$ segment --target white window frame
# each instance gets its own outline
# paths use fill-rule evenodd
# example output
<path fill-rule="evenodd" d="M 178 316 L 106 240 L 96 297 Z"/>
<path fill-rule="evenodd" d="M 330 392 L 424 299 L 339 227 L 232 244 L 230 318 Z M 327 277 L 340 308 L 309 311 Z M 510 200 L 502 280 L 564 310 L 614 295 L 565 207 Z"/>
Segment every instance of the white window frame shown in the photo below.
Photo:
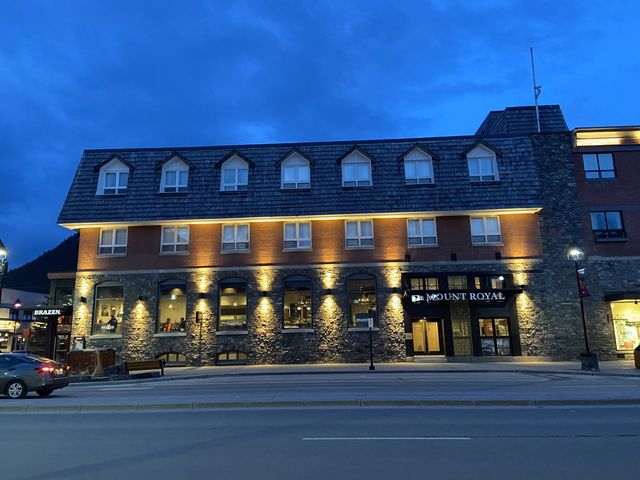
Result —
<path fill-rule="evenodd" d="M 481 145 L 477 145 L 472 151 L 467 154 L 467 164 L 470 181 L 478 183 L 499 181 L 500 180 L 495 152 Z M 479 175 L 472 175 L 471 164 L 473 162 L 478 162 L 478 169 Z M 490 166 L 490 170 L 485 169 L 488 164 Z"/>
<path fill-rule="evenodd" d="M 359 152 L 356 151 L 351 154 L 342 161 L 342 187 L 368 187 L 372 186 L 372 167 L 370 159 Z M 350 166 L 355 166 L 356 176 L 353 180 L 347 180 L 345 175 L 346 169 Z M 361 167 L 366 166 L 367 177 L 359 177 L 358 175 L 362 170 L 358 167 Z"/>
<path fill-rule="evenodd" d="M 420 148 L 414 148 L 409 154 L 405 155 L 403 159 L 405 175 L 405 182 L 407 185 L 430 184 L 434 184 L 434 179 L 433 160 L 431 156 L 425 153 Z M 418 176 L 418 164 L 422 163 L 426 163 L 429 176 L 425 177 Z M 415 176 L 410 176 L 407 167 L 410 165 L 415 165 Z"/>
<path fill-rule="evenodd" d="M 437 223 L 435 217 L 431 217 L 429 218 L 411 218 L 407 219 L 407 244 L 409 248 L 424 247 L 433 247 L 438 246 L 437 229 Z M 420 236 L 411 236 L 410 233 L 410 227 L 409 229 L 410 222 L 415 222 L 419 222 L 419 226 Z M 424 235 L 424 222 L 433 222 L 434 235 Z M 417 243 L 411 243 L 412 238 L 421 240 Z M 432 243 L 426 239 L 433 239 Z"/>
<path fill-rule="evenodd" d="M 99 234 L 98 256 L 125 256 L 127 252 L 128 234 L 128 227 L 115 227 L 113 228 L 101 228 Z M 117 231 L 125 231 L 125 236 L 124 243 L 117 243 Z M 107 232 L 111 232 L 111 241 L 108 243 L 103 243 L 103 234 Z M 110 251 L 103 251 L 103 249 L 107 249 Z"/>
<path fill-rule="evenodd" d="M 190 231 L 189 226 L 181 225 L 173 225 L 169 226 L 163 226 L 161 229 L 161 238 L 160 253 L 163 255 L 174 255 L 187 254 L 189 253 Z M 174 229 L 174 242 L 164 242 L 165 231 L 169 229 Z M 179 234 L 181 229 L 186 229 L 186 242 L 179 241 Z M 186 249 L 181 248 L 186 245 Z M 165 247 L 170 247 L 169 249 L 165 249 Z"/>
<path fill-rule="evenodd" d="M 249 164 L 244 160 L 236 155 L 224 162 L 221 168 L 220 191 L 229 191 L 248 190 Z M 230 183 L 225 182 L 226 172 L 229 171 L 234 171 L 234 181 Z M 246 182 L 241 181 L 239 172 L 242 170 L 246 170 Z"/>
<path fill-rule="evenodd" d="M 101 168 L 99 173 L 97 195 L 120 195 L 126 192 L 130 174 L 130 168 L 117 158 L 115 158 Z M 107 187 L 107 181 L 108 175 L 115 175 L 115 187 Z"/>
<path fill-rule="evenodd" d="M 373 220 L 345 220 L 345 248 L 349 249 L 370 248 L 375 248 L 374 233 L 374 229 Z M 348 237 L 348 223 L 357 223 L 357 235 L 354 237 Z M 362 233 L 362 223 L 367 222 L 371 224 L 371 236 L 364 236 Z M 352 244 L 348 244 L 351 239 Z M 353 241 L 358 242 L 353 245 Z"/>
<path fill-rule="evenodd" d="M 223 224 L 221 230 L 221 253 L 248 252 L 250 249 L 250 223 L 239 223 L 237 224 Z M 238 227 L 242 226 L 246 226 L 247 230 L 247 240 L 238 240 Z M 228 229 L 233 227 L 233 240 L 225 240 L 225 229 Z M 246 244 L 246 248 L 243 244 Z"/>
<path fill-rule="evenodd" d="M 293 154 L 281 163 L 281 189 L 310 189 L 310 175 L 311 171 L 309 162 L 298 154 Z M 293 169 L 294 173 L 295 181 L 291 182 L 285 181 L 285 169 Z M 304 170 L 306 170 L 306 176 L 299 174 Z"/>
<path fill-rule="evenodd" d="M 162 170 L 160 192 L 163 193 L 177 193 L 186 192 L 188 187 L 189 166 L 177 158 L 174 158 L 163 165 Z M 175 173 L 175 183 L 172 184 L 168 183 L 167 178 L 170 173 Z M 182 172 L 184 175 L 184 182 L 181 176 Z"/>
<path fill-rule="evenodd" d="M 500 216 L 474 216 L 470 218 L 470 227 L 471 239 L 472 245 L 501 245 L 503 240 L 501 231 Z M 496 219 L 498 228 L 498 232 L 487 232 L 487 219 Z M 473 220 L 482 220 L 483 229 L 481 234 L 473 234 Z M 499 235 L 499 240 L 489 240 L 489 237 Z M 485 237 L 479 240 L 474 240 L 474 237 Z"/>
<path fill-rule="evenodd" d="M 283 249 L 287 251 L 292 250 L 312 250 L 312 227 L 311 222 L 287 222 L 283 224 Z M 309 238 L 302 238 L 300 235 L 300 226 L 304 224 L 309 225 Z M 287 239 L 287 226 L 293 225 L 295 228 L 295 237 L 293 238 Z"/>

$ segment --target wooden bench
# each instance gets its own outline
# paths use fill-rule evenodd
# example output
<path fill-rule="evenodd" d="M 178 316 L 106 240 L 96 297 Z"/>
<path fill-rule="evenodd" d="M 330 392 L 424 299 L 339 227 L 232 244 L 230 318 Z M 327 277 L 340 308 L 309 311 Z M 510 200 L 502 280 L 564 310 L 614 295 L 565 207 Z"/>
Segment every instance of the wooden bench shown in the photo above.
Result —
<path fill-rule="evenodd" d="M 160 359 L 149 359 L 145 360 L 124 361 L 124 366 L 125 372 L 128 374 L 133 371 L 152 370 L 160 370 L 162 375 L 164 375 L 164 369 L 165 365 L 164 360 Z"/>

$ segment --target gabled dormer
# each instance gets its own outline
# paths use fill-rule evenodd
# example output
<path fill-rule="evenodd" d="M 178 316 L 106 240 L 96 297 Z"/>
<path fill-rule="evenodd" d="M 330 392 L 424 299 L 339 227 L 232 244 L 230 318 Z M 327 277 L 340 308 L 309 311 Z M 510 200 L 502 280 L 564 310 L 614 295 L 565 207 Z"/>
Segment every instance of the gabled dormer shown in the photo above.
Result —
<path fill-rule="evenodd" d="M 341 166 L 342 172 L 342 187 L 367 187 L 372 185 L 372 166 L 375 160 L 372 156 L 358 146 L 355 146 L 344 155 L 338 158 L 338 162 Z"/>
<path fill-rule="evenodd" d="M 224 191 L 248 190 L 249 169 L 255 166 L 252 161 L 240 153 L 234 151 L 229 154 L 219 161 L 217 165 L 221 168 L 221 177 L 220 190 Z"/>
<path fill-rule="evenodd" d="M 128 162 L 115 155 L 94 167 L 94 172 L 98 172 L 98 181 L 96 195 L 113 195 L 124 194 L 126 191 L 130 172 L 134 171 L 134 167 Z"/>
<path fill-rule="evenodd" d="M 279 165 L 281 170 L 281 189 L 306 189 L 310 188 L 310 177 L 311 165 L 314 161 L 305 155 L 296 148 L 294 148 L 283 157 L 276 165 Z"/>
<path fill-rule="evenodd" d="M 417 144 L 398 158 L 403 163 L 405 175 L 405 182 L 407 185 L 430 184 L 434 184 L 434 174 L 433 161 L 438 159 L 438 157 L 421 145 Z"/>
<path fill-rule="evenodd" d="M 470 182 L 490 182 L 499 181 L 499 175 L 497 159 L 501 154 L 497 149 L 482 141 L 478 141 L 465 150 L 462 155 L 467 159 Z"/>
<path fill-rule="evenodd" d="M 196 169 L 194 165 L 179 154 L 175 152 L 157 164 L 156 169 L 161 170 L 160 193 L 175 193 L 186 192 L 188 188 L 189 171 Z"/>

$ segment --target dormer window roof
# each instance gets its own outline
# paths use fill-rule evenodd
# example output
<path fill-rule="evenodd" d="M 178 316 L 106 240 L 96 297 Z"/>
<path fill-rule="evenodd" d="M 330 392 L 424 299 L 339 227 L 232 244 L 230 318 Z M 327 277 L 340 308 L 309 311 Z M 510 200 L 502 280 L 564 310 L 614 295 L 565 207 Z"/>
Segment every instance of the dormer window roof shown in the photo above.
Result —
<path fill-rule="evenodd" d="M 295 149 L 290 152 L 280 161 L 281 175 L 281 189 L 306 189 L 310 188 L 310 169 L 311 161 L 303 154 L 296 149 Z"/>
<path fill-rule="evenodd" d="M 439 158 L 420 145 L 415 145 L 399 158 L 404 163 L 405 181 L 406 185 L 429 184 L 434 183 L 434 177 L 433 160 Z"/>
<path fill-rule="evenodd" d="M 478 142 L 466 150 L 463 154 L 467 159 L 469 175 L 472 182 L 491 182 L 499 180 L 499 175 L 497 161 L 497 156 L 501 155 L 498 150 L 483 142 Z"/>
<path fill-rule="evenodd" d="M 253 162 L 238 152 L 232 152 L 220 161 L 219 164 L 221 167 L 221 180 L 220 191 L 229 191 L 248 190 L 249 167 L 253 167 Z"/>
<path fill-rule="evenodd" d="M 133 169 L 132 165 L 116 156 L 114 156 L 96 166 L 94 170 L 98 172 L 98 183 L 96 195 L 116 195 L 125 193 L 128 185 L 129 174 Z"/>
<path fill-rule="evenodd" d="M 156 169 L 161 169 L 160 193 L 174 193 L 187 192 L 188 184 L 189 171 L 195 168 L 193 164 L 180 155 L 174 152 L 174 153 L 158 164 Z"/>
<path fill-rule="evenodd" d="M 366 187 L 372 185 L 372 164 L 374 160 L 372 156 L 360 148 L 356 146 L 337 160 L 341 163 L 342 171 L 342 187 Z"/>

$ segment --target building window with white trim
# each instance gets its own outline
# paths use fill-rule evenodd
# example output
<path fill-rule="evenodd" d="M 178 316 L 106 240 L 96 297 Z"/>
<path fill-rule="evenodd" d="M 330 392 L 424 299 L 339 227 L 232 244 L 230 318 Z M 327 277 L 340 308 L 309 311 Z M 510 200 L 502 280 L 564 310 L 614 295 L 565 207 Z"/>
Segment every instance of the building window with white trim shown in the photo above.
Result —
<path fill-rule="evenodd" d="M 100 239 L 98 251 L 99 255 L 125 255 L 127 251 L 127 246 L 128 228 L 104 228 L 100 230 Z"/>
<path fill-rule="evenodd" d="M 437 246 L 437 242 L 436 221 L 434 217 L 430 219 L 411 219 L 407 220 L 408 236 L 408 243 L 409 247 L 424 246 Z"/>
<path fill-rule="evenodd" d="M 248 251 L 250 246 L 249 239 L 250 232 L 249 231 L 249 224 L 231 224 L 227 225 L 223 225 L 222 234 L 222 252 L 244 251 Z"/>
<path fill-rule="evenodd" d="M 170 254 L 186 254 L 189 250 L 189 227 L 187 226 L 179 227 L 181 226 L 174 226 L 170 227 L 162 227 L 161 249 L 161 253 Z"/>
<path fill-rule="evenodd" d="M 472 244 L 474 245 L 479 245 L 500 244 L 502 241 L 499 217 L 493 217 L 488 216 L 484 217 L 470 217 Z"/>
<path fill-rule="evenodd" d="M 162 170 L 161 183 L 161 187 L 160 191 L 163 193 L 172 193 L 187 192 L 189 168 L 187 164 L 186 166 L 179 158 L 175 158 L 163 165 Z"/>
<path fill-rule="evenodd" d="M 221 191 L 229 191 L 246 190 L 248 187 L 248 178 L 249 166 L 247 162 L 236 156 L 234 156 L 223 164 L 221 171 Z"/>
<path fill-rule="evenodd" d="M 372 184 L 371 171 L 371 162 L 367 157 L 356 151 L 351 154 L 342 161 L 342 183 L 343 187 L 354 187 L 371 186 Z"/>
<path fill-rule="evenodd" d="M 424 184 L 430 184 L 434 183 L 433 163 L 432 157 L 416 148 L 406 155 L 405 155 L 403 159 L 405 175 L 405 181 L 407 185 Z"/>
<path fill-rule="evenodd" d="M 311 222 L 300 222 L 298 223 L 284 223 L 284 250 L 307 249 L 311 249 Z"/>
<path fill-rule="evenodd" d="M 487 182 L 499 180 L 498 170 L 497 165 L 495 152 L 481 145 L 479 145 L 467 154 L 468 167 L 470 179 L 473 182 Z"/>
<path fill-rule="evenodd" d="M 359 221 L 345 221 L 345 244 L 347 248 L 369 248 L 374 246 L 373 227 L 373 220 L 363 220 Z"/>
<path fill-rule="evenodd" d="M 308 161 L 297 154 L 293 154 L 281 163 L 281 189 L 306 189 L 310 188 L 310 166 Z"/>
<path fill-rule="evenodd" d="M 98 188 L 96 194 L 99 195 L 116 195 L 125 193 L 127 188 L 129 175 L 129 167 L 117 158 L 116 157 L 100 169 L 98 180 Z"/>

